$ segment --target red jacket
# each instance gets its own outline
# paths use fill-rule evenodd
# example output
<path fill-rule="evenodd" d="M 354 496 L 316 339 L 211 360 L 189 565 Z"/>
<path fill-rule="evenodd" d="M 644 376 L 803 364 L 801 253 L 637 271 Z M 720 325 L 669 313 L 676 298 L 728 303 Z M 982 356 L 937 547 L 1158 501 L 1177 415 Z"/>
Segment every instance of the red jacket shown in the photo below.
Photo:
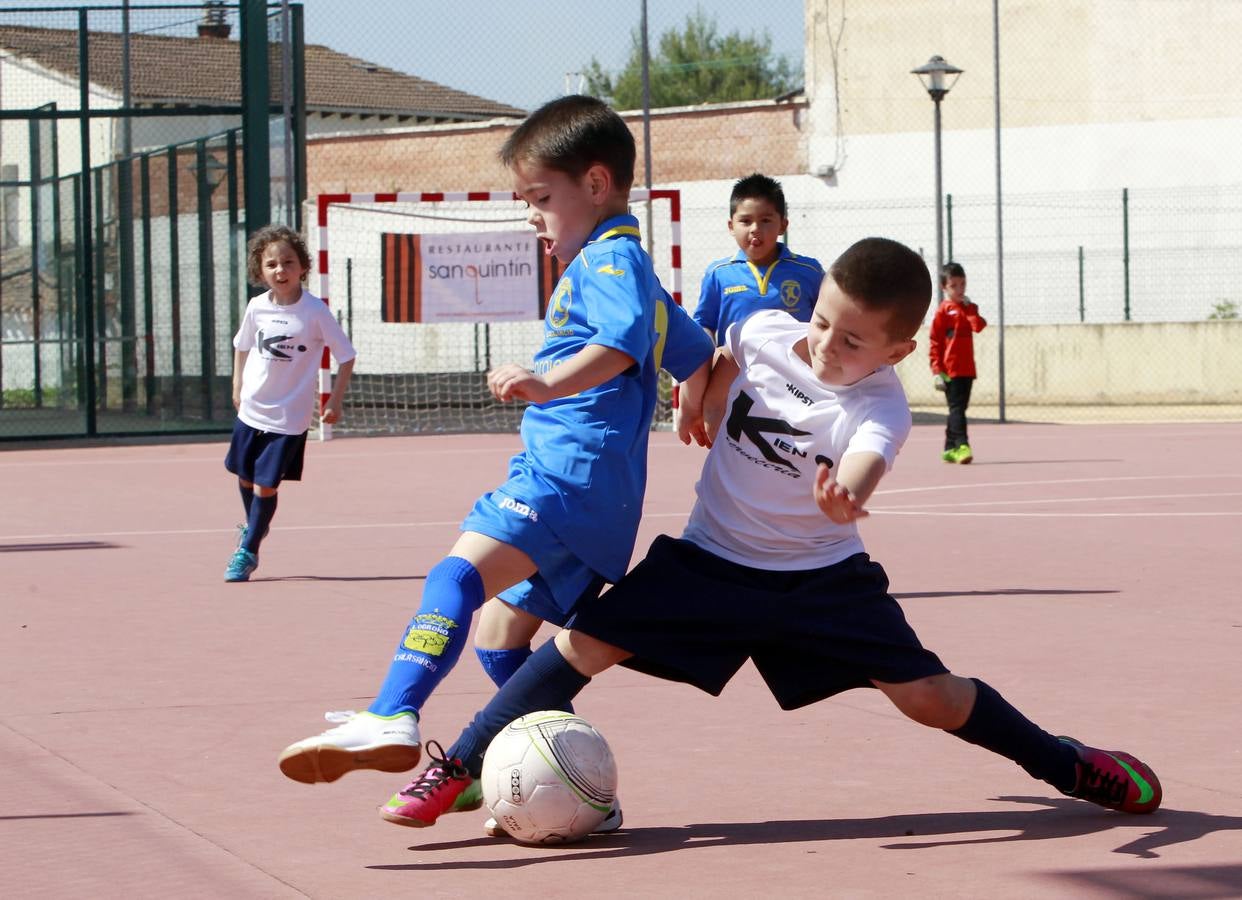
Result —
<path fill-rule="evenodd" d="M 929 331 L 929 350 L 931 369 L 934 375 L 945 372 L 952 378 L 969 376 L 976 377 L 976 370 L 973 349 L 973 333 L 981 331 L 986 327 L 986 321 L 979 313 L 977 305 L 967 299 L 963 304 L 946 298 L 936 310 Z"/>

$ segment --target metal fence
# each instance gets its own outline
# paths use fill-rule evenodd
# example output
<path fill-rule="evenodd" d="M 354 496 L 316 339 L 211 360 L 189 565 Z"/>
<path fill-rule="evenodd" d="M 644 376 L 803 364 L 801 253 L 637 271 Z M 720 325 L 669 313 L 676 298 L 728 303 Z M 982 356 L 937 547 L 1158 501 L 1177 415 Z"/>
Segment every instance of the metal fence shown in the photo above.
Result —
<path fill-rule="evenodd" d="M 942 208 L 944 254 L 966 265 L 970 294 L 993 324 L 977 340 L 981 372 L 974 399 L 979 410 L 1071 420 L 1141 403 L 1171 417 L 1242 407 L 1242 377 L 1236 359 L 1242 231 L 1242 182 L 1228 153 L 1242 137 L 1235 45 L 1242 36 L 1242 0 L 1066 0 L 1061 4 L 811 0 L 772 0 L 759 22 L 741 0 L 587 3 L 552 21 L 536 0 L 460 0 L 453 16 L 424 14 L 423 5 L 380 0 L 341 11 L 337 2 L 245 3 L 0 9 L 0 310 L 0 437 L 227 429 L 231 331 L 247 295 L 239 251 L 247 232 L 271 219 L 300 224 L 313 245 L 315 223 L 298 215 L 319 192 L 506 190 L 494 150 L 524 112 L 566 91 L 596 92 L 626 110 L 640 146 L 637 185 L 680 190 L 683 295 L 693 305 L 706 263 L 733 251 L 724 228 L 730 182 L 756 169 L 781 179 L 790 202 L 790 246 L 827 262 L 866 233 L 892 236 L 937 259 L 932 102 L 911 70 L 938 53 L 966 71 L 943 100 Z M 922 349 L 899 368 L 914 404 L 939 409 Z M 387 376 L 389 346 L 360 346 L 356 378 Z M 1141 47 L 1161 46 L 1162 78 L 1149 77 Z M 266 26 L 263 42 L 240 42 L 255 9 Z M 249 78 L 267 100 L 248 112 L 241 86 Z M 213 41 L 227 52 L 209 65 L 195 54 Z M 351 269 L 359 296 L 375 272 Z M 1004 177 L 994 169 L 998 112 Z"/>

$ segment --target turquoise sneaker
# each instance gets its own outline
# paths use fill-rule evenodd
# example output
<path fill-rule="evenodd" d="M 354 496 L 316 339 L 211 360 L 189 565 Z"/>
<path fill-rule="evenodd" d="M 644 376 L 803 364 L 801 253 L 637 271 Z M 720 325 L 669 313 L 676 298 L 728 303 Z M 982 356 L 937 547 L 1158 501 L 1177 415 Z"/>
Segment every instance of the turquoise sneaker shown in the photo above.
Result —
<path fill-rule="evenodd" d="M 239 548 L 234 553 L 225 571 L 224 580 L 228 582 L 241 582 L 248 581 L 251 574 L 258 568 L 258 556 L 244 549 Z"/>

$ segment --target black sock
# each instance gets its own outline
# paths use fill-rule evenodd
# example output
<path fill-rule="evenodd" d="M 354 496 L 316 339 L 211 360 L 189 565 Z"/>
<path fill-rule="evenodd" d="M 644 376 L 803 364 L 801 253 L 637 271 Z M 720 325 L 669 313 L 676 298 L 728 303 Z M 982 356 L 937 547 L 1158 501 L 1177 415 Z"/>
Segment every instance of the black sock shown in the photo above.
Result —
<path fill-rule="evenodd" d="M 965 724 L 950 734 L 999 754 L 1015 762 L 1033 777 L 1046 782 L 1063 792 L 1073 791 L 1077 780 L 1077 753 L 1073 748 L 1037 726 L 1026 718 L 990 686 L 978 679 L 973 679 L 978 690 L 974 706 Z"/>
<path fill-rule="evenodd" d="M 249 521 L 252 503 L 254 498 L 253 485 L 247 485 L 239 481 L 239 490 L 243 504 L 245 520 Z"/>
<path fill-rule="evenodd" d="M 252 505 L 247 525 L 248 529 L 245 541 L 242 546 L 248 551 L 257 555 L 260 544 L 268 531 L 277 507 L 278 494 L 273 494 L 269 496 L 256 496 Z"/>
<path fill-rule="evenodd" d="M 460 759 L 473 777 L 480 777 L 482 770 L 482 758 L 490 741 L 513 720 L 527 713 L 551 709 L 564 709 L 590 680 L 572 667 L 563 657 L 551 639 L 536 651 L 506 682 L 482 710 L 478 712 L 447 753 L 449 759 Z"/>

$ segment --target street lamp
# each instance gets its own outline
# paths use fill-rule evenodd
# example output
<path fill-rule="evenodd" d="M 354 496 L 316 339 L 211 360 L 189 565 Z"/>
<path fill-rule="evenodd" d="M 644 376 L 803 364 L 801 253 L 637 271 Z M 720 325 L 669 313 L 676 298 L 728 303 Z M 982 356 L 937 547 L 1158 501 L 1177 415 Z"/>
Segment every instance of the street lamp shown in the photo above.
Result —
<path fill-rule="evenodd" d="M 940 104 L 963 71 L 949 63 L 940 55 L 934 55 L 923 65 L 910 71 L 916 74 L 926 89 L 934 104 L 935 186 L 936 212 L 937 266 L 935 281 L 938 286 L 940 282 L 940 271 L 944 265 L 941 145 L 941 123 Z M 939 288 L 937 296 L 941 296 Z"/>

